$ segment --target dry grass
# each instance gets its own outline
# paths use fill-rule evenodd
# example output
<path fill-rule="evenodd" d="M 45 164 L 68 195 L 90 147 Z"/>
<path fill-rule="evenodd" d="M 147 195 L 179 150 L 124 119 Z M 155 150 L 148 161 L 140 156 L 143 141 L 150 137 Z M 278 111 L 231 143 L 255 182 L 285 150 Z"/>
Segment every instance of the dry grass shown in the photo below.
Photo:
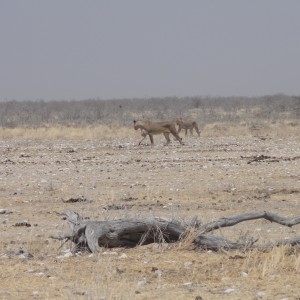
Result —
<path fill-rule="evenodd" d="M 292 273 L 296 274 L 300 274 L 300 264 L 299 248 L 294 248 L 294 249 L 289 246 L 282 246 L 272 249 L 270 252 L 262 253 L 258 250 L 252 251 L 247 254 L 247 258 L 243 264 L 243 268 L 248 274 L 258 278 L 266 279 L 278 276 L 282 273 L 290 274 Z"/>
<path fill-rule="evenodd" d="M 45 139 L 56 140 L 62 139 L 69 140 L 78 140 L 109 139 L 112 137 L 119 138 L 124 138 L 132 136 L 140 136 L 140 131 L 134 133 L 133 127 L 124 127 L 112 124 L 113 125 L 103 125 L 82 127 L 62 126 L 46 126 L 35 128 L 6 128 L 0 127 L 0 135 L 2 139 L 20 138 L 36 140 L 41 140 Z M 225 136 L 292 136 L 300 133 L 300 122 L 296 121 L 291 121 L 267 122 L 250 122 L 230 123 L 232 122 L 223 123 L 219 122 L 207 124 L 199 128 L 203 137 Z"/>
<path fill-rule="evenodd" d="M 159 245 L 150 245 L 132 249 L 121 249 L 107 250 L 91 256 L 87 255 L 68 258 L 45 258 L 26 261 L 11 259 L 9 265 L 5 260 L 6 276 L 2 272 L 2 297 L 6 299 L 23 299 L 29 297 L 48 299 L 166 299 L 195 299 L 197 295 L 207 299 L 254 299 L 258 298 L 269 299 L 298 299 L 299 293 L 298 283 L 299 277 L 299 251 L 291 254 L 291 249 L 285 247 L 273 249 L 270 253 L 263 253 L 256 251 L 245 253 L 239 251 L 228 253 L 204 253 L 187 250 L 179 250 L 171 246 L 163 251 Z"/>
<path fill-rule="evenodd" d="M 271 137 L 280 136 L 284 137 L 288 136 L 292 136 L 300 133 L 300 122 L 291 122 L 287 121 L 273 122 L 265 121 L 267 122 L 251 122 L 229 123 L 214 123 L 205 125 L 202 131 L 203 136 L 211 137 L 216 136 L 266 136 Z"/>
<path fill-rule="evenodd" d="M 81 140 L 104 139 L 108 139 L 113 136 L 117 138 L 122 138 L 127 136 L 132 133 L 132 129 L 115 125 L 98 125 L 100 126 L 86 127 L 81 127 L 59 126 L 47 126 L 35 128 L 0 128 L 0 135 L 3 139 L 18 138 L 28 139 L 35 140 L 41 140 L 45 139 L 56 140 L 62 139 L 71 140 Z"/>

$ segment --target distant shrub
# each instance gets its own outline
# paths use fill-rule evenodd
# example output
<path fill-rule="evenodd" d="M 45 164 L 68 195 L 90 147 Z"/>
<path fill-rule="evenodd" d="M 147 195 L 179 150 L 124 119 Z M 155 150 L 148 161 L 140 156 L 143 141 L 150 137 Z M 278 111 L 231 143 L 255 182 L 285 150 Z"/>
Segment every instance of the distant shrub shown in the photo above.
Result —
<path fill-rule="evenodd" d="M 133 119 L 140 118 L 159 120 L 169 120 L 174 119 L 178 116 L 192 118 L 203 124 L 219 122 L 236 122 L 256 120 L 289 120 L 291 121 L 299 119 L 300 113 L 300 97 L 293 97 L 282 95 L 275 95 L 257 98 L 233 97 L 230 98 L 192 97 L 179 98 L 175 97 L 140 99 L 131 99 L 109 100 L 92 99 L 77 101 L 53 101 L 49 102 L 41 101 L 26 101 L 20 102 L 14 101 L 0 102 L 0 126 L 7 128 L 24 127 L 36 128 L 46 125 L 77 126 L 81 127 L 100 124 L 117 124 L 121 126 L 131 126 Z"/>

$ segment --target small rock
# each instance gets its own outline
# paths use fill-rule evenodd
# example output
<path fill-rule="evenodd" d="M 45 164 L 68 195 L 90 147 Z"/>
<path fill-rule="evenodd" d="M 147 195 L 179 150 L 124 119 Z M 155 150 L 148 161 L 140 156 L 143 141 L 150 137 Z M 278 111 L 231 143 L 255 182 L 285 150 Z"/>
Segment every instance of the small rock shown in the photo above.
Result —
<path fill-rule="evenodd" d="M 122 259 L 124 259 L 128 257 L 125 253 L 123 253 L 117 258 Z"/>
<path fill-rule="evenodd" d="M 107 251 L 102 253 L 104 255 L 118 255 L 118 253 L 116 252 L 111 251 Z"/>
<path fill-rule="evenodd" d="M 161 270 L 157 270 L 154 272 L 157 277 L 161 277 L 162 275 L 162 271 Z"/>
<path fill-rule="evenodd" d="M 22 222 L 19 222 L 12 226 L 19 227 L 31 227 L 31 224 L 26 221 Z"/>
<path fill-rule="evenodd" d="M 33 255 L 30 253 L 25 249 L 21 248 L 18 248 L 12 252 L 11 252 L 8 254 L 12 256 L 14 255 L 18 256 L 18 258 L 22 259 L 33 258 Z"/>
<path fill-rule="evenodd" d="M 229 288 L 225 290 L 224 293 L 231 293 L 235 291 L 235 289 L 233 288 Z"/>
<path fill-rule="evenodd" d="M 72 257 L 74 255 L 70 252 L 65 254 L 64 253 L 64 257 Z"/>
<path fill-rule="evenodd" d="M 261 298 L 265 296 L 265 292 L 259 291 L 256 293 L 256 296 L 259 298 Z"/>
<path fill-rule="evenodd" d="M 184 266 L 185 268 L 189 268 L 193 263 L 190 261 L 186 262 L 185 261 Z"/>
<path fill-rule="evenodd" d="M 144 286 L 147 282 L 147 281 L 144 277 L 144 279 L 137 282 L 137 286 L 140 287 Z"/>
<path fill-rule="evenodd" d="M 73 254 L 70 250 L 66 250 L 64 255 L 59 257 L 60 258 L 65 257 L 66 258 L 74 256 L 73 255 Z"/>
<path fill-rule="evenodd" d="M 193 283 L 191 282 L 187 282 L 182 285 L 188 287 L 191 286 L 192 286 Z"/>

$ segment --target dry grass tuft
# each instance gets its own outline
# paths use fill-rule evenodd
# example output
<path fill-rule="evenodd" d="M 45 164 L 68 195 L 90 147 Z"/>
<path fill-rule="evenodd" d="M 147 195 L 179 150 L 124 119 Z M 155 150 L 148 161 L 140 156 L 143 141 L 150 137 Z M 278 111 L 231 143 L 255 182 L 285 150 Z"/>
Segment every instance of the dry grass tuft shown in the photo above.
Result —
<path fill-rule="evenodd" d="M 180 251 L 181 250 L 190 250 L 195 248 L 194 240 L 199 234 L 199 233 L 196 228 L 192 227 L 188 229 L 177 245 L 176 250 Z"/>
<path fill-rule="evenodd" d="M 248 253 L 243 267 L 247 273 L 253 277 L 264 278 L 269 278 L 273 276 L 278 276 L 285 272 L 288 274 L 296 274 L 300 272 L 300 263 L 299 248 L 293 248 L 290 246 L 281 246 L 273 248 L 270 252 L 264 253 L 258 250 L 255 250 Z"/>

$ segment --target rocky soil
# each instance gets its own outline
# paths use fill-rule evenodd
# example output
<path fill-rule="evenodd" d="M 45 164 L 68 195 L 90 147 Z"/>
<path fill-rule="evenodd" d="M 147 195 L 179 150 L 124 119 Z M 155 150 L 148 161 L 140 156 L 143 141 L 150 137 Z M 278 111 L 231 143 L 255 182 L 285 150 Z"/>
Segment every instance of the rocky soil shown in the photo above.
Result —
<path fill-rule="evenodd" d="M 101 253 L 91 256 L 87 253 L 74 256 L 68 251 L 70 244 L 62 245 L 48 236 L 67 231 L 65 221 L 59 214 L 66 209 L 71 209 L 90 219 L 107 220 L 126 217 L 157 216 L 173 217 L 186 222 L 196 215 L 204 223 L 223 217 L 254 211 L 265 210 L 287 217 L 300 216 L 300 136 L 264 138 L 248 136 L 244 137 L 186 137 L 184 147 L 174 141 L 168 146 L 164 146 L 163 137 L 155 137 L 155 146 L 137 145 L 139 138 L 110 139 L 106 140 L 32 140 L 12 139 L 0 141 L 0 203 L 1 245 L 0 249 L 1 275 L 0 299 L 133 299 L 194 299 L 198 296 L 204 299 L 299 299 L 300 295 L 299 279 L 300 273 L 299 251 L 293 261 L 290 273 L 288 265 L 283 265 L 284 275 L 276 270 L 270 274 L 267 253 L 256 254 L 210 253 L 161 244 L 144 246 L 134 249 L 104 249 Z M 240 224 L 231 228 L 221 230 L 218 234 L 233 240 L 241 239 L 249 236 L 259 238 L 258 245 L 273 240 L 300 236 L 300 227 L 287 228 L 261 219 Z M 243 259 L 229 259 L 239 254 Z"/>

